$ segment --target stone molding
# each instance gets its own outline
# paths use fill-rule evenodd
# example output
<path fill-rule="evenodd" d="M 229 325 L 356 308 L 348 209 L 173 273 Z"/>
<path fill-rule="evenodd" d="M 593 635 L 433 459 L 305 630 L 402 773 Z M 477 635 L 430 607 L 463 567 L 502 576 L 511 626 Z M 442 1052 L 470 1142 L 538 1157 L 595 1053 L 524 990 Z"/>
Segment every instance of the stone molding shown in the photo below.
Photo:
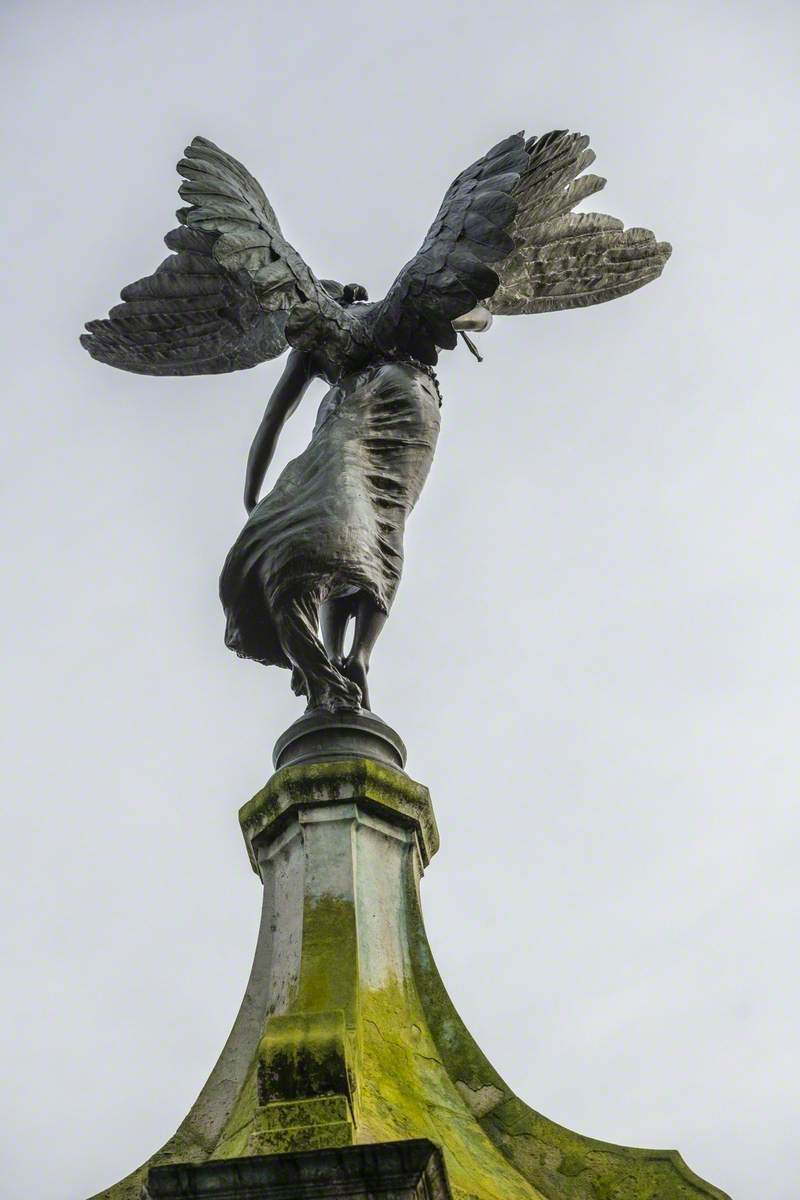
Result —
<path fill-rule="evenodd" d="M 239 819 L 253 870 L 260 875 L 256 843 L 275 836 L 301 808 L 312 806 L 330 806 L 348 802 L 416 830 L 422 863 L 425 868 L 439 847 L 439 835 L 428 789 L 412 780 L 403 772 L 367 759 L 353 759 L 282 768 L 275 773 L 264 787 L 240 810 Z"/>
<path fill-rule="evenodd" d="M 146 1200 L 340 1200 L 451 1200 L 451 1194 L 440 1149 L 425 1138 L 345 1147 L 337 1149 L 212 1161 L 198 1165 L 182 1164 L 152 1168 L 149 1173 L 145 1195 Z"/>

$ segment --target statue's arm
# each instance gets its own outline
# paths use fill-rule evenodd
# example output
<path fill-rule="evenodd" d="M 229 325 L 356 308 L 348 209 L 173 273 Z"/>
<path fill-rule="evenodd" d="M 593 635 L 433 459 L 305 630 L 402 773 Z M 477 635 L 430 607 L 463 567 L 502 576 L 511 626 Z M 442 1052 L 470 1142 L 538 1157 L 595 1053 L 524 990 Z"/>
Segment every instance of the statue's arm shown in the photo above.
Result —
<path fill-rule="evenodd" d="M 249 452 L 246 473 L 244 500 L 246 510 L 249 514 L 256 505 L 266 472 L 274 454 L 278 438 L 285 422 L 295 410 L 314 376 L 313 362 L 307 354 L 294 350 L 290 354 L 286 367 L 271 396 Z"/>

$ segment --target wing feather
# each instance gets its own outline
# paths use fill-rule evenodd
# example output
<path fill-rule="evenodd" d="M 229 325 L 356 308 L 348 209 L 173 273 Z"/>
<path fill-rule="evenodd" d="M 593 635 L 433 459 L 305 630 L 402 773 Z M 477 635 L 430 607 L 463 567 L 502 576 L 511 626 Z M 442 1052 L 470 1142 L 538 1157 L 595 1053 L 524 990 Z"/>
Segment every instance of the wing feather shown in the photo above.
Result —
<path fill-rule="evenodd" d="M 500 283 L 487 305 L 497 315 L 527 314 L 587 306 L 620 297 L 648 284 L 659 276 L 672 251 L 668 243 L 658 242 L 651 231 L 637 228 L 625 229 L 622 221 L 604 214 L 572 212 L 577 204 L 601 190 L 606 181 L 600 176 L 581 174 L 595 160 L 586 135 L 555 131 L 527 141 L 528 165 L 512 195 L 518 206 L 511 228 L 516 247 L 496 268 Z"/>
<path fill-rule="evenodd" d="M 287 348 L 286 325 L 292 309 L 313 309 L 322 328 L 340 306 L 333 301 L 294 248 L 284 238 L 275 213 L 261 186 L 242 164 L 205 138 L 195 137 L 177 167 L 183 179 L 178 192 L 187 205 L 178 210 L 179 227 L 166 235 L 165 242 L 172 253 L 152 274 L 125 287 L 107 319 L 89 322 L 80 341 L 94 358 L 126 370 L 153 375 L 207 374 L 245 369 L 281 354 Z M 340 324 L 334 323 L 335 333 L 341 337 Z"/>
<path fill-rule="evenodd" d="M 227 272 L 213 257 L 214 236 L 200 230 L 181 227 L 167 235 L 166 244 L 175 250 L 152 274 L 123 288 L 120 303 L 112 307 L 106 320 L 88 321 L 81 343 L 95 359 L 128 371 L 154 375 L 212 374 L 247 368 L 283 352 L 287 344 L 282 330 L 286 314 L 265 314 L 258 301 L 253 282 L 245 271 Z"/>
<path fill-rule="evenodd" d="M 492 265 L 512 252 L 516 244 L 508 231 L 518 206 L 512 195 L 528 162 L 523 134 L 516 134 L 506 138 L 459 174 L 447 191 L 439 211 L 419 251 L 401 271 L 383 301 L 373 309 L 373 332 L 376 340 L 386 351 L 407 353 L 424 363 L 435 364 L 441 348 L 454 348 L 457 339 L 450 323 L 492 294 L 498 285 L 498 276 Z"/>
<path fill-rule="evenodd" d="M 388 350 L 410 353 L 425 363 L 435 364 L 439 349 L 456 345 L 451 323 L 483 300 L 495 314 L 536 313 L 600 303 L 631 292 L 659 277 L 671 249 L 646 229 L 625 229 L 621 221 L 605 214 L 574 212 L 576 206 L 605 187 L 605 180 L 596 174 L 584 174 L 596 158 L 586 135 L 558 130 L 526 141 L 522 133 L 505 139 L 465 170 L 453 182 L 418 254 L 405 266 L 373 315 L 376 340 Z"/>

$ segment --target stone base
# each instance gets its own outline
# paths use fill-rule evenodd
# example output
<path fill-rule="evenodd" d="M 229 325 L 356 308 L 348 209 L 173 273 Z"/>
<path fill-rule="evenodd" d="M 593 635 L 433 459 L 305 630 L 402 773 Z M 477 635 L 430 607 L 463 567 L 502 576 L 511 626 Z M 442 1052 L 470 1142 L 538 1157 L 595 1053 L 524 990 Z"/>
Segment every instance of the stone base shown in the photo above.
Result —
<path fill-rule="evenodd" d="M 365 759 L 402 770 L 406 761 L 406 747 L 398 734 L 376 715 L 367 710 L 332 713 L 319 709 L 308 712 L 292 724 L 277 740 L 273 753 L 273 763 L 276 770 L 289 766 L 342 760 Z"/>
<path fill-rule="evenodd" d="M 146 1200 L 309 1200 L 334 1200 L 345 1197 L 349 1200 L 452 1200 L 441 1151 L 426 1138 L 309 1152 L 248 1157 L 198 1164 L 180 1164 L 151 1168 L 144 1193 Z"/>
<path fill-rule="evenodd" d="M 286 733 L 282 748 L 302 757 L 283 766 L 239 814 L 248 853 L 263 886 L 262 920 L 253 967 L 238 1018 L 207 1084 L 175 1135 L 147 1162 L 96 1200 L 141 1200 L 144 1185 L 151 1200 L 324 1200 L 335 1197 L 368 1200 L 634 1200 L 728 1200 L 723 1192 L 694 1175 L 675 1151 L 636 1149 L 597 1141 L 563 1127 L 523 1103 L 488 1062 L 459 1019 L 436 969 L 421 917 L 419 882 L 439 843 L 428 791 L 400 770 L 368 755 L 351 759 L 336 757 L 346 738 L 365 735 L 392 747 L 382 722 L 368 713 L 336 717 L 310 713 Z M 536 1031 L 518 1030 L 520 1056 Z"/>

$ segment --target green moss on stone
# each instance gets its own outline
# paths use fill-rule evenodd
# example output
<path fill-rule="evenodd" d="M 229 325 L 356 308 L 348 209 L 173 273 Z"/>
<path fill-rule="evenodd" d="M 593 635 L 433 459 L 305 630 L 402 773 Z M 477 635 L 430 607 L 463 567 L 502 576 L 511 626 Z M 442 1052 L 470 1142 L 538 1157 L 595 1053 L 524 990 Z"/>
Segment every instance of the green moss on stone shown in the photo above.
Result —
<path fill-rule="evenodd" d="M 439 837 L 428 789 L 412 780 L 402 772 L 365 759 L 355 759 L 283 768 L 240 810 L 239 820 L 252 865 L 258 872 L 254 843 L 266 830 L 279 828 L 299 808 L 310 804 L 321 805 L 357 801 L 366 808 L 383 812 L 406 825 L 417 829 L 424 866 L 439 847 Z"/>
<path fill-rule="evenodd" d="M 258 1096 L 262 1105 L 272 1101 L 304 1100 L 320 1097 L 350 1094 L 344 1013 L 340 1012 L 302 1012 L 270 1017 L 259 1047 Z"/>
<path fill-rule="evenodd" d="M 407 891 L 411 954 L 414 977 L 424 1012 L 423 1022 L 429 1030 L 449 1077 L 465 1082 L 475 1094 L 490 1086 L 498 1096 L 497 1103 L 476 1118 L 491 1141 L 516 1170 L 550 1200 L 701 1200 L 730 1200 L 725 1194 L 693 1173 L 676 1151 L 639 1149 L 613 1145 L 580 1135 L 542 1116 L 517 1098 L 490 1064 L 461 1021 L 438 974 L 425 933 L 416 889 L 409 884 Z"/>
<path fill-rule="evenodd" d="M 323 1012 L 336 1009 L 344 1012 L 349 1027 L 355 1026 L 358 985 L 358 960 L 356 915 L 353 903 L 349 900 L 331 896 L 324 896 L 318 899 L 306 899 L 304 904 L 301 967 L 296 1000 L 293 1007 L 300 1012 Z"/>
<path fill-rule="evenodd" d="M 257 1128 L 264 1132 L 280 1129 L 331 1123 L 351 1120 L 350 1106 L 346 1095 L 330 1095 L 295 1101 L 270 1103 L 262 1105 L 256 1115 L 255 1122 Z"/>
<path fill-rule="evenodd" d="M 175 1137 L 148 1164 L 237 1157 L 260 1152 L 343 1143 L 353 1137 L 359 1143 L 425 1137 L 442 1147 L 455 1200 L 728 1200 L 722 1192 L 693 1175 L 676 1152 L 629 1149 L 582 1137 L 523 1105 L 492 1068 L 458 1017 L 435 967 L 422 922 L 414 871 L 407 871 L 404 911 L 397 917 L 408 929 L 408 969 L 381 987 L 368 989 L 360 978 L 357 918 L 352 901 L 330 896 L 307 898 L 304 909 L 300 976 L 287 1014 L 268 1020 L 261 1043 L 215 1147 L 194 1136 L 192 1114 Z M 285 768 L 240 812 L 243 831 L 252 857 L 252 841 L 305 805 L 356 802 L 418 831 L 425 858 L 438 844 L 426 790 L 401 773 L 363 760 Z M 146 1166 L 96 1200 L 138 1200 Z M 341 1119 L 342 1103 L 350 1104 L 350 1119 Z M 259 1062 L 264 1075 L 260 1096 L 257 1085 Z M 259 1104 L 273 1095 L 278 1103 Z"/>
<path fill-rule="evenodd" d="M 323 1149 L 332 1149 L 353 1144 L 353 1127 L 350 1121 L 340 1121 L 314 1125 L 292 1126 L 264 1131 L 254 1128 L 247 1142 L 247 1154 L 270 1154 Z"/>

